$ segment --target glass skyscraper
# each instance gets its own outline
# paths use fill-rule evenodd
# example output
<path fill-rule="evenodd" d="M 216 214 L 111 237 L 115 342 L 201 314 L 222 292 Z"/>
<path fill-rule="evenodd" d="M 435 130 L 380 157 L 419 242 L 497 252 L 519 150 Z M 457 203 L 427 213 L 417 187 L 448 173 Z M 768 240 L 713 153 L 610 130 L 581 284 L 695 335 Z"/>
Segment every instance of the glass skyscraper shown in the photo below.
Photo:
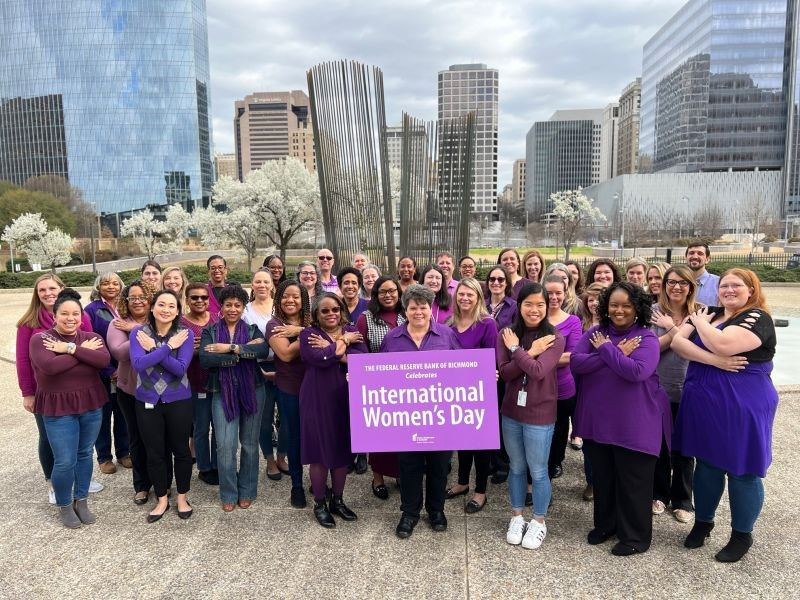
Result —
<path fill-rule="evenodd" d="M 182 202 L 187 208 L 208 201 L 213 180 L 209 110 L 209 67 L 205 0 L 73 0 L 64 3 L 47 0 L 3 0 L 0 4 L 0 179 L 22 184 L 31 176 L 52 175 L 64 177 L 104 214 L 123 213 L 149 206 Z"/>

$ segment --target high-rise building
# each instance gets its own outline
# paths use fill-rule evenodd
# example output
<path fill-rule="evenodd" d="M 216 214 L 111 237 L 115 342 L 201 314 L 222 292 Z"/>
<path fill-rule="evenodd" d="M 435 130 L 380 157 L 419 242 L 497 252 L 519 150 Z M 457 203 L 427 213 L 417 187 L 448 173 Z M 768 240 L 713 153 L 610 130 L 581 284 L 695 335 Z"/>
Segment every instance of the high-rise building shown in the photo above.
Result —
<path fill-rule="evenodd" d="M 213 177 L 209 107 L 209 73 L 205 0 L 166 0 L 144 3 L 56 2 L 41 0 L 6 0 L 0 4 L 0 178 L 18 183 L 37 175 L 57 175 L 67 178 L 100 213 L 124 213 L 145 207 L 180 201 L 189 208 L 209 201 Z"/>
<path fill-rule="evenodd" d="M 387 154 L 389 167 L 401 168 L 402 162 L 402 150 L 403 130 L 402 126 L 392 126 L 386 128 Z"/>
<path fill-rule="evenodd" d="M 310 121 L 308 96 L 303 91 L 295 90 L 287 92 L 267 92 L 255 93 L 235 102 L 234 130 L 238 177 L 241 181 L 251 171 L 259 168 L 267 161 L 291 156 L 295 156 L 303 160 L 307 167 L 314 164 L 313 151 L 313 133 Z"/>
<path fill-rule="evenodd" d="M 513 162 L 512 185 L 512 201 L 515 207 L 520 208 L 524 208 L 525 200 L 526 172 L 526 159 L 518 159 Z"/>
<path fill-rule="evenodd" d="M 636 78 L 633 82 L 629 83 L 623 90 L 619 100 L 618 138 L 617 165 L 614 176 L 624 174 L 634 174 L 638 172 L 639 158 L 639 139 L 641 95 L 641 78 Z"/>
<path fill-rule="evenodd" d="M 216 180 L 223 176 L 227 176 L 238 180 L 238 172 L 237 168 L 236 155 L 232 153 L 217 153 L 214 157 L 214 167 Z"/>
<path fill-rule="evenodd" d="M 600 181 L 600 164 L 602 129 L 604 109 L 557 110 L 548 121 L 534 123 L 526 137 L 526 209 L 537 219 L 552 210 L 550 195 L 555 192 L 589 186 Z"/>
<path fill-rule="evenodd" d="M 619 107 L 619 103 L 610 103 L 604 108 L 601 129 L 600 172 L 599 181 L 604 181 L 613 177 L 617 166 L 618 146 L 618 127 Z"/>
<path fill-rule="evenodd" d="M 474 111 L 476 115 L 475 161 L 473 171 L 473 194 L 472 211 L 478 213 L 497 213 L 498 107 L 498 70 L 489 68 L 484 64 L 458 64 L 438 73 L 438 119 L 458 116 Z"/>

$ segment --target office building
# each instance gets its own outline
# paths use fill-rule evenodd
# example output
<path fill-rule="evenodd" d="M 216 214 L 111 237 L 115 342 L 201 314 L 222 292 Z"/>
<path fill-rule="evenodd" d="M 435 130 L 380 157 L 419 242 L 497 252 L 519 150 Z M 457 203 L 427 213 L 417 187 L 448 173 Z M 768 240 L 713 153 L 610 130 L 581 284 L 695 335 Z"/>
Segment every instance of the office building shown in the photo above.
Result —
<path fill-rule="evenodd" d="M 227 176 L 237 180 L 238 176 L 238 172 L 237 168 L 236 155 L 232 153 L 217 153 L 214 157 L 214 162 L 215 180 L 219 180 L 220 177 Z"/>
<path fill-rule="evenodd" d="M 403 130 L 402 126 L 392 126 L 386 128 L 387 155 L 388 159 L 388 163 L 390 167 L 401 168 L 402 160 L 402 150 Z"/>
<path fill-rule="evenodd" d="M 209 111 L 209 76 L 205 0 L 164 0 L 154 3 L 55 2 L 42 0 L 6 0 L 0 4 L 0 178 L 19 184 L 36 175 L 55 175 L 63 177 L 103 214 L 128 214 L 133 210 L 180 201 L 189 209 L 208 202 L 213 181 Z M 108 224 L 116 227 L 116 219 L 108 218 Z"/>
<path fill-rule="evenodd" d="M 458 64 L 438 73 L 438 119 L 442 119 L 463 115 L 469 112 L 476 112 L 475 158 L 473 172 L 473 192 L 472 211 L 478 213 L 497 213 L 498 105 L 498 70 L 489 68 L 484 64 Z"/>
<path fill-rule="evenodd" d="M 619 105 L 617 155 L 617 163 L 614 176 L 624 174 L 633 174 L 638 172 L 639 154 L 640 109 L 641 103 L 641 78 L 636 78 L 633 82 L 629 83 L 623 90 L 619 100 Z"/>
<path fill-rule="evenodd" d="M 538 219 L 552 210 L 550 195 L 555 192 L 589 186 L 600 181 L 600 163 L 602 128 L 604 109 L 557 110 L 549 120 L 534 123 L 526 137 L 526 210 L 531 211 L 531 218 Z"/>
<path fill-rule="evenodd" d="M 518 159 L 513 162 L 512 184 L 512 201 L 515 207 L 520 208 L 524 208 L 525 198 L 526 174 L 526 163 L 525 159 Z"/>
<path fill-rule="evenodd" d="M 310 173 L 316 173 L 316 164 L 314 144 L 313 128 L 309 125 L 289 130 L 289 156 L 296 158 L 302 162 Z"/>
<path fill-rule="evenodd" d="M 618 144 L 618 128 L 619 106 L 618 102 L 607 105 L 603 112 L 601 131 L 600 164 L 600 172 L 599 181 L 604 181 L 613 177 L 617 166 Z"/>
<path fill-rule="evenodd" d="M 255 93 L 235 102 L 234 131 L 238 177 L 241 181 L 252 170 L 260 168 L 266 161 L 293 156 L 300 158 L 308 165 L 313 163 L 313 142 L 309 147 L 308 139 L 314 139 L 310 121 L 308 96 L 303 91 L 294 90 L 287 92 L 267 92 Z M 303 134 L 298 130 L 307 130 Z"/>

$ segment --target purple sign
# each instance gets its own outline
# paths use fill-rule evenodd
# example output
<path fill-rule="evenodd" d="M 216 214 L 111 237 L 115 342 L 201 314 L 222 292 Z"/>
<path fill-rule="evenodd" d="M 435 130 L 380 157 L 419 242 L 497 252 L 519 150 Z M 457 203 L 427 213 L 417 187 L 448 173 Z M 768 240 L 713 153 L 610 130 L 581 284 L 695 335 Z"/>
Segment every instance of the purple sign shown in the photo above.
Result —
<path fill-rule="evenodd" d="M 393 451 L 499 449 L 499 433 L 495 354 L 491 349 L 467 350 L 356 354 L 348 356 L 351 444 L 353 453 Z"/>

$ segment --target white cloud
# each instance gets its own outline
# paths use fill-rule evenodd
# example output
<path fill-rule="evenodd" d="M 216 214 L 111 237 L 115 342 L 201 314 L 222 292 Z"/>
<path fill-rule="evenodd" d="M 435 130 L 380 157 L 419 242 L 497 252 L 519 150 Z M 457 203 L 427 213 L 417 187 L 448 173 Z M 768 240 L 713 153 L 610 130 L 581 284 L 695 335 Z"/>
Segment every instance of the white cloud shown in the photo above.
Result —
<path fill-rule="evenodd" d="M 214 146 L 217 152 L 233 152 L 233 120 L 234 101 L 254 92 L 306 89 L 306 69 L 322 61 L 348 58 L 379 66 L 383 70 L 388 124 L 399 124 L 403 110 L 424 119 L 436 118 L 437 72 L 457 62 L 480 62 L 499 70 L 499 189 L 511 181 L 511 164 L 525 154 L 525 135 L 535 120 L 547 119 L 556 109 L 601 107 L 617 98 L 624 85 L 640 74 L 642 46 L 686 0 L 538 0 L 450 1 L 343 0 L 278 2 L 274 0 L 207 0 Z"/>

